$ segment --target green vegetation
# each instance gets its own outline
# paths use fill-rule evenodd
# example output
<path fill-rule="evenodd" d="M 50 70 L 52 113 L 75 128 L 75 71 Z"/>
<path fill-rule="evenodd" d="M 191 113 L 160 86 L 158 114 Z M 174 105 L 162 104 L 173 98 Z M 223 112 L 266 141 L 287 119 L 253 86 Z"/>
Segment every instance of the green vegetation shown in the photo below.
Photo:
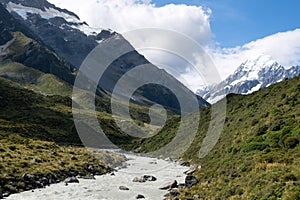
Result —
<path fill-rule="evenodd" d="M 12 193 L 18 192 L 31 188 L 25 188 L 22 176 L 25 173 L 34 175 L 36 177 L 45 177 L 48 179 L 62 180 L 68 176 L 68 173 L 88 173 L 87 166 L 92 165 L 101 173 L 107 172 L 109 166 L 124 160 L 124 158 L 115 154 L 109 154 L 97 152 L 92 153 L 82 146 L 81 141 L 75 129 L 72 114 L 71 105 L 72 101 L 69 97 L 53 96 L 45 96 L 25 89 L 13 82 L 0 78 L 0 108 L 1 106 L 0 118 L 0 190 Z M 98 112 L 99 121 L 104 125 L 104 129 L 109 133 L 117 137 L 117 134 L 114 135 L 116 128 L 112 123 L 113 119 L 109 114 Z"/>
<path fill-rule="evenodd" d="M 227 100 L 227 111 L 226 120 L 222 134 L 217 144 L 214 148 L 205 158 L 201 159 L 198 157 L 200 148 L 207 131 L 210 119 L 210 108 L 200 110 L 201 118 L 198 134 L 190 147 L 186 152 L 183 157 L 187 161 L 201 165 L 203 167 L 195 173 L 200 183 L 189 190 L 183 190 L 183 195 L 180 197 L 192 197 L 196 194 L 200 194 L 200 199 L 300 199 L 300 89 L 300 77 L 298 77 L 276 84 L 247 96 L 239 95 L 228 95 Z M 161 145 L 167 144 L 174 135 L 178 125 L 176 119 L 173 124 L 169 124 L 161 133 L 148 140 L 144 140 L 141 149 L 144 151 L 151 151 L 156 149 Z"/>
<path fill-rule="evenodd" d="M 32 139 L 22 137 L 16 134 L 12 134 L 8 135 L 0 132 L 0 172 L 0 189 L 11 193 L 20 192 L 26 189 L 26 185 L 22 177 L 25 174 L 30 174 L 36 177 L 45 177 L 48 179 L 52 178 L 54 180 L 62 180 L 68 176 L 67 173 L 90 173 L 87 167 L 91 165 L 96 169 L 94 170 L 101 174 L 110 171 L 109 165 L 123 161 L 125 159 L 119 155 L 111 153 L 101 152 L 97 155 L 99 159 L 96 159 L 94 154 L 85 148 L 66 146 L 60 146 L 55 143 Z"/>
<path fill-rule="evenodd" d="M 44 73 L 29 67 L 27 67 L 19 63 L 13 62 L 4 62 L 0 64 L 0 75 L 6 79 L 10 80 L 19 84 L 25 88 L 41 93 L 50 95 L 71 96 L 72 92 L 72 88 L 71 85 L 59 79 L 55 76 L 51 74 L 46 74 Z"/>

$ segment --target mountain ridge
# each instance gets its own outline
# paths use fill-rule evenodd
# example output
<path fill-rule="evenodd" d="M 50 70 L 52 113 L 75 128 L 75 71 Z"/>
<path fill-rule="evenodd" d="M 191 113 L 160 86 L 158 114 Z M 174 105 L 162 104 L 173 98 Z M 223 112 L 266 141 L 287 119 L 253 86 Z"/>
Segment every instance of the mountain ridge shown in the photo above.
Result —
<path fill-rule="evenodd" d="M 230 93 L 241 94 L 249 94 L 258 90 L 264 88 L 288 78 L 292 78 L 300 74 L 300 66 L 295 66 L 288 68 L 286 68 L 274 60 L 271 56 L 266 55 L 262 55 L 254 59 L 248 59 L 243 63 L 230 75 L 226 79 L 215 85 L 210 86 L 206 86 L 198 90 L 196 93 L 201 96 L 209 102 L 214 103 L 221 99 L 226 95 Z"/>

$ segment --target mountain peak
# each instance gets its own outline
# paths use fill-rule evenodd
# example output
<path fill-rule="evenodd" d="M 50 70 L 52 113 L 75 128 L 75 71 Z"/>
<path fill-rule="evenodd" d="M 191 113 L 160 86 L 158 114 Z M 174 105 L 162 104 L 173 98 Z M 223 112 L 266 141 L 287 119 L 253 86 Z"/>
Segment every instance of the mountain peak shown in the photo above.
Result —
<path fill-rule="evenodd" d="M 279 82 L 287 78 L 292 78 L 300 74 L 300 67 L 296 66 L 289 69 L 287 69 L 281 65 L 270 56 L 268 55 L 261 55 L 253 59 L 249 59 L 242 63 L 234 73 L 220 83 L 209 87 L 204 89 L 202 88 L 197 91 L 197 95 L 198 94 L 211 103 L 213 103 L 221 99 L 226 95 L 230 93 L 245 94 L 249 94 L 262 88 L 267 87 L 272 84 Z"/>
<path fill-rule="evenodd" d="M 273 66 L 279 66 L 278 62 L 274 60 L 271 56 L 267 55 L 261 55 L 253 59 L 249 59 L 247 60 L 243 63 L 241 65 L 237 70 L 237 71 L 241 70 L 246 71 L 255 71 L 262 70 L 264 68 L 269 68 Z"/>

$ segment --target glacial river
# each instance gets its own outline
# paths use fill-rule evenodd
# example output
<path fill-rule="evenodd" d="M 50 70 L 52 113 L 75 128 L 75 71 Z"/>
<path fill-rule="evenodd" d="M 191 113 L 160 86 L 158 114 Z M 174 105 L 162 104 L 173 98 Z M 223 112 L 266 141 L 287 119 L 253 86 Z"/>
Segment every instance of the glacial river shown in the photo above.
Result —
<path fill-rule="evenodd" d="M 67 185 L 66 187 L 64 183 L 55 184 L 45 188 L 32 191 L 27 191 L 22 193 L 11 195 L 7 200 L 130 200 L 134 200 L 138 194 L 145 196 L 145 199 L 156 200 L 162 200 L 167 191 L 157 189 L 168 182 L 175 180 L 179 183 L 183 183 L 185 176 L 183 172 L 187 170 L 187 168 L 164 160 L 133 155 L 125 155 L 129 159 L 126 163 L 128 167 L 124 168 L 118 169 L 114 176 L 109 174 L 101 176 L 96 176 L 96 180 L 89 180 L 79 179 L 79 184 L 75 183 Z M 132 181 L 135 177 L 139 177 L 144 175 L 152 175 L 156 177 L 158 181 L 141 183 Z M 124 186 L 130 189 L 125 191 L 119 189 L 120 186 Z"/>

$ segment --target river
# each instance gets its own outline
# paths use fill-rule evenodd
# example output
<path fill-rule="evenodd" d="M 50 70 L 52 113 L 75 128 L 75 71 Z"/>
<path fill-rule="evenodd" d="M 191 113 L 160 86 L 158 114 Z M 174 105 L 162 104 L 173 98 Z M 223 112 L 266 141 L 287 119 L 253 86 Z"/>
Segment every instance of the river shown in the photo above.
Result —
<path fill-rule="evenodd" d="M 108 174 L 101 176 L 96 176 L 96 180 L 89 180 L 79 179 L 79 184 L 74 183 L 67 186 L 63 183 L 54 184 L 43 189 L 38 189 L 33 191 L 28 191 L 12 195 L 6 199 L 8 200 L 126 200 L 135 199 L 138 194 L 145 196 L 145 199 L 158 200 L 162 200 L 167 191 L 157 189 L 168 182 L 175 180 L 179 183 L 183 183 L 185 176 L 183 172 L 187 170 L 187 168 L 165 160 L 134 155 L 127 154 L 125 155 L 128 159 L 126 168 L 117 169 L 114 176 Z M 151 175 L 157 178 L 158 181 L 141 183 L 132 181 L 135 177 L 139 177 L 144 175 Z M 129 188 L 129 190 L 125 191 L 119 189 L 120 186 L 124 186 Z"/>

